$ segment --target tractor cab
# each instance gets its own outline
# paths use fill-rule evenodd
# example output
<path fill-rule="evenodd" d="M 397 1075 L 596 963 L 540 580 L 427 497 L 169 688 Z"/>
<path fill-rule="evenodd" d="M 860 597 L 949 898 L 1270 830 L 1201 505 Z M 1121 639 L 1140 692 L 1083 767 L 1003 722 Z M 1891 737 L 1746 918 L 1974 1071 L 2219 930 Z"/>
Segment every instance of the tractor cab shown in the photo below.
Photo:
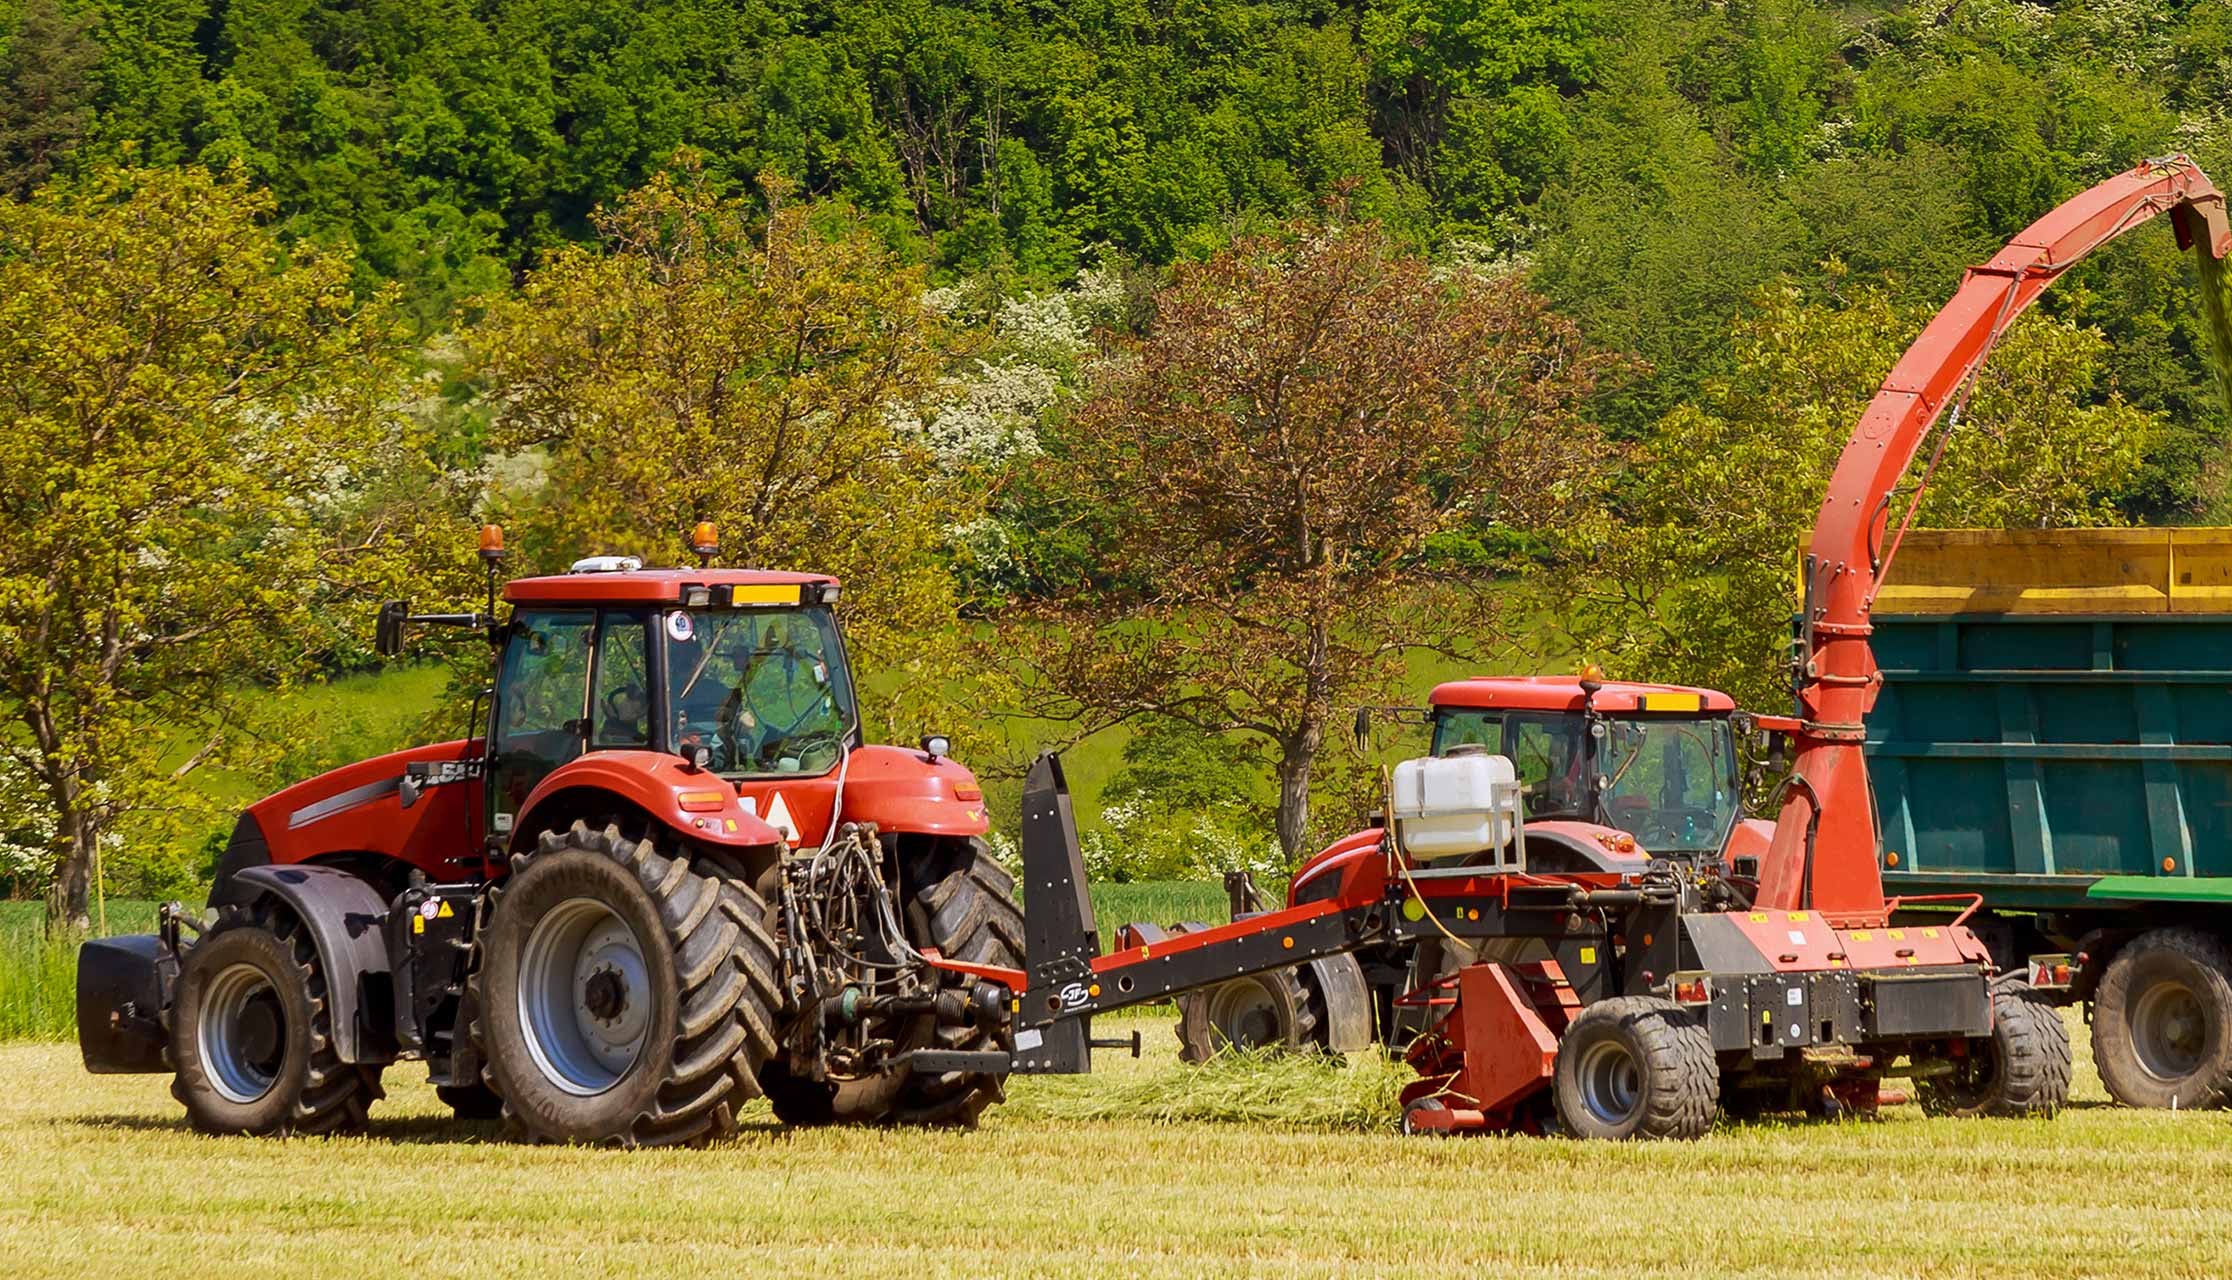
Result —
<path fill-rule="evenodd" d="M 1699 688 L 1601 681 L 1587 677 L 1475 677 L 1441 684 L 1430 693 L 1428 716 L 1434 756 L 1475 748 L 1510 757 L 1520 780 L 1527 822 L 1564 821 L 1594 824 L 1626 832 L 1653 854 L 1676 857 L 1710 855 L 1722 851 L 1741 816 L 1741 777 L 1731 699 L 1723 693 Z"/>
<path fill-rule="evenodd" d="M 569 574 L 514 580 L 503 592 L 513 612 L 497 637 L 501 647 L 491 720 L 488 797 L 491 830 L 504 834 L 544 778 L 580 756 L 600 751 L 642 751 L 672 756 L 687 767 L 735 783 L 819 777 L 835 770 L 849 749 L 860 745 L 860 724 L 853 685 L 834 611 L 839 584 L 822 575 L 727 569 L 642 569 L 630 561 L 584 561 Z"/>

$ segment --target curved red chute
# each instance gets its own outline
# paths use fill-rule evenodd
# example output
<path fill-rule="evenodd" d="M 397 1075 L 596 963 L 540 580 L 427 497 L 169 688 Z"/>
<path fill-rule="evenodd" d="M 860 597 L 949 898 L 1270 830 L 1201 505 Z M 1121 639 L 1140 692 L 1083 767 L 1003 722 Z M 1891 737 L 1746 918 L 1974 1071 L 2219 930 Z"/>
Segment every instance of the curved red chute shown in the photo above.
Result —
<path fill-rule="evenodd" d="M 2095 249 L 2162 214 L 2170 214 L 2181 246 L 2194 248 L 2210 269 L 2232 249 L 2223 196 L 2195 164 L 2181 156 L 2147 162 L 2089 189 L 2040 218 L 1986 263 L 1968 270 L 1959 289 L 1910 346 L 1862 414 L 1837 464 L 1815 523 L 1804 566 L 1796 764 L 1761 873 L 1760 908 L 1817 909 L 1837 921 L 1874 922 L 1884 915 L 1875 809 L 1861 752 L 1864 719 L 1881 681 L 1868 646 L 1870 609 L 1912 509 L 1912 499 L 1894 527 L 1890 499 L 1926 437 L 1949 405 L 1957 409 L 1998 338 L 2061 274 Z M 2218 285 L 2218 271 L 2209 269 L 2204 283 Z"/>

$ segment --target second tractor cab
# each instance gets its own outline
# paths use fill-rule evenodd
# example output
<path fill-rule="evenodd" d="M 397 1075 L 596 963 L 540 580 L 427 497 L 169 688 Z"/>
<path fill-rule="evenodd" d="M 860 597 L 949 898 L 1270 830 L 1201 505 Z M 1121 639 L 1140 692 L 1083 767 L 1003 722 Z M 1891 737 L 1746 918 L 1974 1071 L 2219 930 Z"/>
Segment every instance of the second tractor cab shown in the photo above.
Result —
<path fill-rule="evenodd" d="M 1576 871 L 1639 871 L 1651 858 L 1727 862 L 1740 885 L 1763 851 L 1773 824 L 1742 817 L 1737 708 L 1726 694 L 1701 688 L 1604 680 L 1592 672 L 1574 676 L 1478 677 L 1441 683 L 1430 692 L 1428 708 L 1366 708 L 1358 713 L 1358 747 L 1368 748 L 1372 719 L 1380 717 L 1427 726 L 1433 757 L 1482 751 L 1510 759 L 1519 782 L 1531 868 Z M 1177 1032 L 1184 1060 L 1202 1061 L 1227 1048 L 1279 1047 L 1352 1053 L 1379 1041 L 1400 1049 L 1434 1021 L 1431 1008 L 1403 1000 L 1406 994 L 1478 957 L 1473 946 L 1435 937 L 1411 947 L 1367 949 L 1241 978 L 1181 997 Z M 1300 866 L 1288 886 L 1288 907 L 1328 898 L 1355 860 L 1378 856 L 1385 833 L 1378 824 L 1338 840 Z M 1234 920 L 1262 912 L 1266 906 L 1244 874 L 1226 877 Z M 1533 960 L 1541 947 L 1514 944 L 1503 960 Z M 1187 923 L 1169 931 L 1133 925 L 1145 935 L 1175 936 L 1204 927 Z"/>
<path fill-rule="evenodd" d="M 986 855 L 983 793 L 938 737 L 915 749 L 866 743 L 836 612 L 841 587 L 827 575 L 706 567 L 645 569 L 633 557 L 580 560 L 568 574 L 512 580 L 496 601 L 502 533 L 491 526 L 481 545 L 491 584 L 486 612 L 413 616 L 401 602 L 380 611 L 379 650 L 397 655 L 409 624 L 461 626 L 483 634 L 494 650 L 494 682 L 475 702 L 475 736 L 366 760 L 305 781 L 247 807 L 220 862 L 206 912 L 165 908 L 160 934 L 87 943 L 80 965 L 80 1044 L 93 1071 L 176 1071 L 175 1090 L 198 1129 L 235 1134 L 361 1129 L 388 1063 L 422 1059 L 443 1098 L 463 1115 L 505 1116 L 530 1139 L 651 1144 L 697 1140 L 733 1129 L 737 1106 L 764 1093 L 785 1121 L 969 1122 L 999 1094 L 1007 1026 L 996 988 L 931 960 L 1018 964 L 1023 932 L 1009 877 Z M 713 531 L 701 525 L 695 548 L 710 561 Z"/>

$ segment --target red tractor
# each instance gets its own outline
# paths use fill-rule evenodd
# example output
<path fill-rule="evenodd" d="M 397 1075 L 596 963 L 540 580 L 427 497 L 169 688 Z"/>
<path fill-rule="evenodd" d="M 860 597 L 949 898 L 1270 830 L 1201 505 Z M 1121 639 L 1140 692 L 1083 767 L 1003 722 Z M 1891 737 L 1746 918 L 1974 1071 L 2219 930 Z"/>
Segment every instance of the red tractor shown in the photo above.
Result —
<path fill-rule="evenodd" d="M 1542 676 L 1473 678 L 1441 683 L 1430 692 L 1428 708 L 1371 708 L 1358 712 L 1357 739 L 1365 747 L 1374 714 L 1428 726 L 1433 756 L 1481 750 L 1510 757 L 1522 787 L 1529 865 L 1645 865 L 1652 857 L 1727 864 L 1738 877 L 1754 877 L 1774 824 L 1742 817 L 1738 739 L 1743 720 L 1726 694 L 1701 688 Z M 1232 980 L 1179 997 L 1181 1058 L 1198 1063 L 1227 1048 L 1274 1047 L 1354 1052 L 1378 1041 L 1399 1049 L 1437 1020 L 1434 1008 L 1403 1002 L 1405 994 L 1489 953 L 1507 959 L 1545 957 L 1541 945 L 1512 944 L 1482 952 L 1434 936 L 1411 948 L 1372 948 Z M 1304 904 L 1330 892 L 1345 864 L 1376 854 L 1387 832 L 1377 825 L 1348 835 L 1303 863 L 1289 883 L 1286 906 Z M 1264 909 L 1245 873 L 1226 877 L 1235 920 Z M 1146 928 L 1144 936 L 1173 936 L 1205 927 L 1189 923 L 1167 933 Z M 1602 757 L 1586 768 L 1592 742 Z"/>
<path fill-rule="evenodd" d="M 85 943 L 79 977 L 79 1039 L 92 1071 L 174 1071 L 173 1091 L 198 1129 L 220 1133 L 333 1132 L 361 1128 L 390 1062 L 423 1060 L 441 1096 L 463 1116 L 504 1116 L 529 1139 L 653 1144 L 698 1140 L 732 1129 L 737 1105 L 765 1093 L 783 1120 L 967 1123 L 1001 1093 L 1007 1030 L 1001 989 L 928 959 L 1020 964 L 1023 933 L 1010 879 L 983 852 L 986 812 L 977 780 L 932 737 L 919 750 L 866 744 L 835 612 L 840 584 L 824 575 L 710 568 L 644 570 L 635 559 L 585 559 L 564 575 L 510 581 L 507 617 L 494 611 L 501 532 L 483 533 L 491 589 L 487 613 L 412 617 L 400 602 L 381 611 L 380 650 L 399 652 L 406 624 L 448 624 L 485 632 L 497 671 L 473 736 L 367 760 L 295 785 L 247 808 L 222 856 L 205 913 L 165 909 L 159 934 Z M 710 526 L 697 532 L 701 558 L 713 550 Z"/>

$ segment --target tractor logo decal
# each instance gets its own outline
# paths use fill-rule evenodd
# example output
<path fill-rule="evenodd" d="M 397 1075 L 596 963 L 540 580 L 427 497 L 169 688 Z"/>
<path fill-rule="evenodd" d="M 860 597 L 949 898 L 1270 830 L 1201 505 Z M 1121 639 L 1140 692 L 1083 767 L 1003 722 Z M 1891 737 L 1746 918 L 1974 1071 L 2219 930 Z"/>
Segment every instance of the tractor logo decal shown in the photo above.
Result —
<path fill-rule="evenodd" d="M 1061 988 L 1058 995 L 1064 1009 L 1074 1009 L 1082 1007 L 1088 1002 L 1090 996 L 1085 984 L 1072 981 Z"/>

